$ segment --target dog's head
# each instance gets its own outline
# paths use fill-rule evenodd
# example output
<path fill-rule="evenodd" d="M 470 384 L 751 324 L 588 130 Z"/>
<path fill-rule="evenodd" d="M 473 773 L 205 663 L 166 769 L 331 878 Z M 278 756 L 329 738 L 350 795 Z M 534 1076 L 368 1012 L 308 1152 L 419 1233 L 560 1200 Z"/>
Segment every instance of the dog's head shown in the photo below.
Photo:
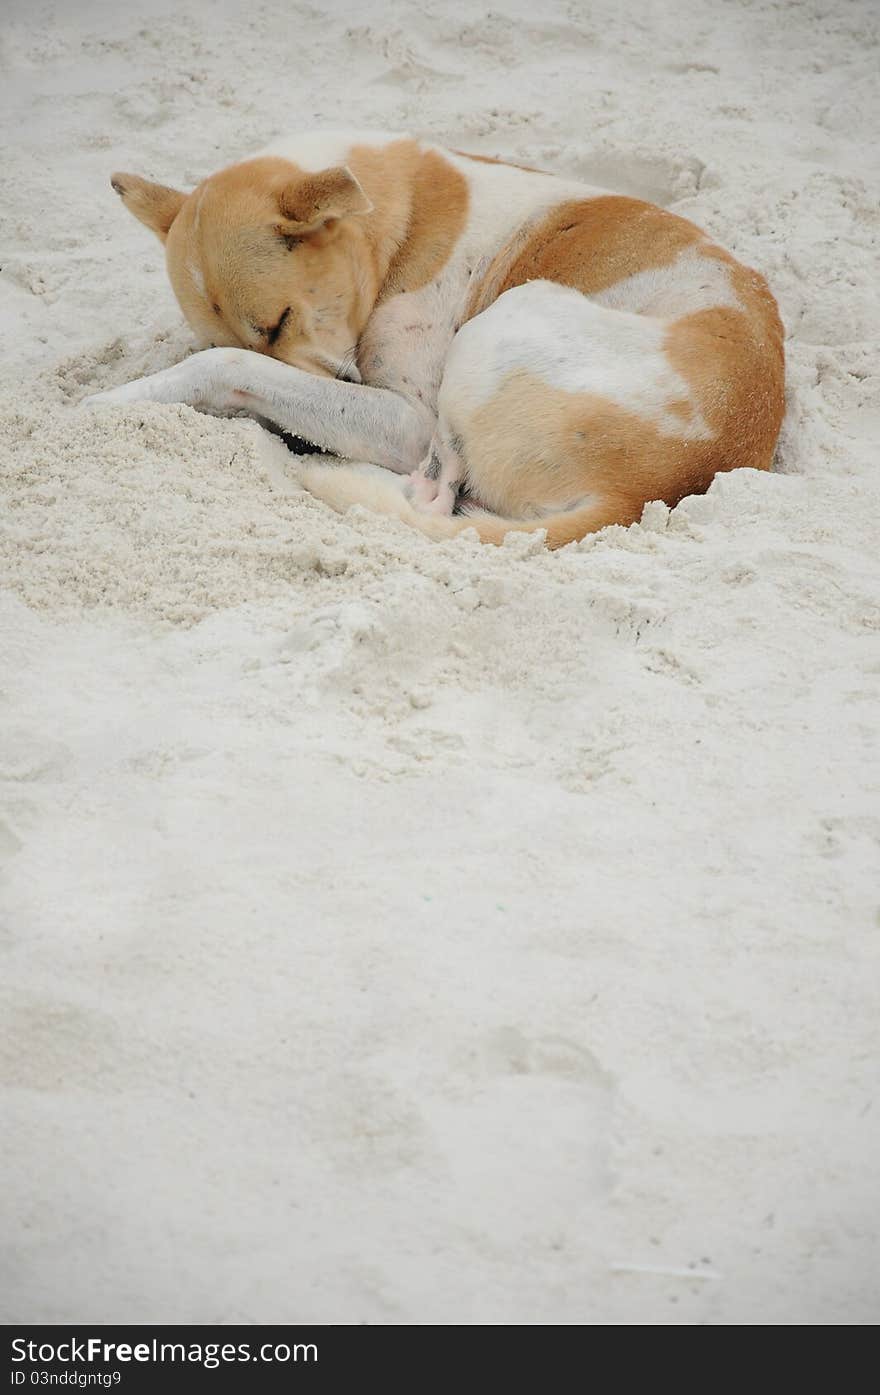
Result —
<path fill-rule="evenodd" d="M 188 195 L 130 174 L 114 174 L 110 182 L 131 213 L 164 241 L 170 281 L 186 318 L 202 342 L 225 346 L 243 346 L 324 376 L 358 378 L 353 356 L 357 340 L 371 309 L 375 291 L 365 270 L 362 218 L 372 207 L 354 175 L 344 166 L 309 174 L 280 157 L 262 157 L 238 164 L 213 175 Z"/>

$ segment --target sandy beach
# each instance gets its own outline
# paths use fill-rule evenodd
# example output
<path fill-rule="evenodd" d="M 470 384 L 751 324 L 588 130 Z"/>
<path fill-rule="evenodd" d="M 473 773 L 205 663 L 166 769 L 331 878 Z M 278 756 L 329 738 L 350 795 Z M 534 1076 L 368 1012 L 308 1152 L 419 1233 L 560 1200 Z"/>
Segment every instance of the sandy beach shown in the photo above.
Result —
<path fill-rule="evenodd" d="M 0 1171 L 0 1317 L 10 1321 L 441 1324 L 872 1324 L 880 1301 L 878 946 L 880 942 L 880 473 L 880 11 L 868 0 L 670 0 L 664 5 L 569 0 L 383 2 L 7 0 L 0 26 L 0 330 Z M 363 510 L 339 517 L 298 488 L 295 457 L 255 422 L 154 405 L 85 412 L 85 395 L 175 363 L 193 348 L 154 238 L 122 210 L 108 179 L 119 168 L 184 188 L 290 129 L 355 125 L 411 132 L 478 153 L 510 158 L 658 202 L 695 221 L 770 280 L 788 331 L 788 409 L 774 473 L 732 472 L 699 496 L 553 554 L 524 534 L 482 549 L 469 535 L 440 545 Z"/>

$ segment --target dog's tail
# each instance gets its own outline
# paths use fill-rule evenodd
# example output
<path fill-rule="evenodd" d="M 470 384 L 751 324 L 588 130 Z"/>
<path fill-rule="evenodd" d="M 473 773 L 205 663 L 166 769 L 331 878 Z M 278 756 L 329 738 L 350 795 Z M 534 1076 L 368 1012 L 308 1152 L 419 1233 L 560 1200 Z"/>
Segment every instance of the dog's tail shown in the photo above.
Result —
<path fill-rule="evenodd" d="M 305 488 L 340 513 L 357 504 L 377 513 L 397 518 L 435 540 L 451 538 L 470 528 L 475 529 L 482 542 L 501 545 L 507 533 L 546 531 L 546 547 L 556 549 L 612 524 L 628 524 L 638 520 L 642 509 L 635 510 L 621 498 L 605 500 L 598 498 L 577 507 L 541 518 L 525 520 L 509 519 L 479 509 L 450 516 L 425 513 L 414 509 L 404 492 L 406 478 L 372 465 L 334 466 L 308 463 L 300 466 L 299 479 Z"/>

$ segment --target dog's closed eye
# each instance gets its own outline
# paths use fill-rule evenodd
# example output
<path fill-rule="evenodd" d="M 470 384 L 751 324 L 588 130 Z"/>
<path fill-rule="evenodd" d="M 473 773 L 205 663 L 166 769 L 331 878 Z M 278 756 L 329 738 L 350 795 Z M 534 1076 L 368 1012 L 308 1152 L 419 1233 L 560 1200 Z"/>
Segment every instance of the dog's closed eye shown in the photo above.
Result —
<path fill-rule="evenodd" d="M 268 344 L 271 346 L 275 344 L 285 325 L 291 313 L 291 308 L 289 305 L 282 314 L 276 324 L 271 328 L 265 331 Z"/>

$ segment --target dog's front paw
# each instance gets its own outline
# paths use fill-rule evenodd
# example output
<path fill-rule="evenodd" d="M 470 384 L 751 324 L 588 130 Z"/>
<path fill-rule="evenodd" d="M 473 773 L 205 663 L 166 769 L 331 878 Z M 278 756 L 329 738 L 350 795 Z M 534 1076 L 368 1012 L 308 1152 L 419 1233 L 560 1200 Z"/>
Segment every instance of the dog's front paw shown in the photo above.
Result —
<path fill-rule="evenodd" d="M 141 401 L 157 400 L 149 388 L 151 378 L 141 378 L 114 388 L 89 395 L 80 401 L 79 406 L 85 408 L 112 406 L 121 406 Z"/>
<path fill-rule="evenodd" d="M 193 355 L 182 363 L 123 385 L 89 396 L 83 400 L 81 406 L 121 406 L 146 401 L 168 404 L 179 403 L 195 407 L 226 408 L 230 403 L 230 380 L 239 366 L 243 351 L 231 349 L 210 349 Z"/>

